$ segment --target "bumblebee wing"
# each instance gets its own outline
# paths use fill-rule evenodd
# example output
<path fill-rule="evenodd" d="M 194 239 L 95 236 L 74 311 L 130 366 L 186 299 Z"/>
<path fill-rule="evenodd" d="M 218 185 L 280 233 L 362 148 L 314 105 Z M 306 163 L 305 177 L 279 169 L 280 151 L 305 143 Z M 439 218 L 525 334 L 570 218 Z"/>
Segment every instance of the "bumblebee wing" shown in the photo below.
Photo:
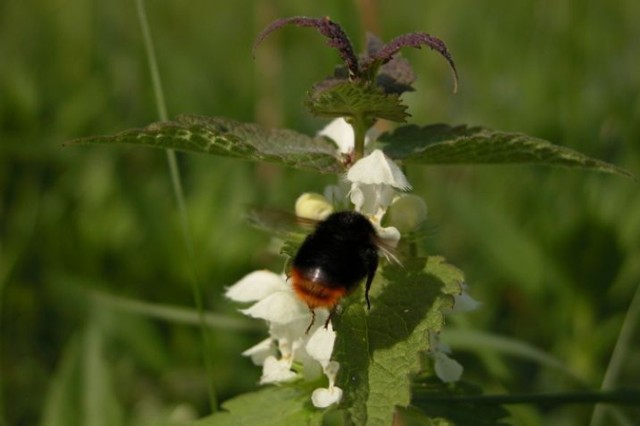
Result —
<path fill-rule="evenodd" d="M 255 207 L 249 207 L 247 215 L 247 219 L 252 226 L 276 235 L 284 239 L 303 239 L 319 222 L 311 219 L 299 217 L 290 212 L 273 208 Z"/>

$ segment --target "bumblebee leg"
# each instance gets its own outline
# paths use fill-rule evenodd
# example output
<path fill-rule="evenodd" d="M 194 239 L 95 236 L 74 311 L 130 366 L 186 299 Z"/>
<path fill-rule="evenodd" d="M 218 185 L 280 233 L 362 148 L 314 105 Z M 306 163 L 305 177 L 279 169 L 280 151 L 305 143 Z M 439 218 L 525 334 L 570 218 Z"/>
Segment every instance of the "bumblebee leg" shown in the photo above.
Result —
<path fill-rule="evenodd" d="M 337 309 L 337 305 L 338 307 L 337 303 L 330 311 L 329 315 L 326 321 L 325 320 L 324 328 L 327 329 L 333 316 Z"/>
<path fill-rule="evenodd" d="M 309 308 L 311 313 L 311 321 L 305 332 L 305 335 L 308 334 L 315 321 L 315 311 L 311 308 Z"/>
<path fill-rule="evenodd" d="M 378 265 L 378 257 L 377 252 L 373 251 L 368 254 L 367 259 L 366 257 L 368 270 L 366 285 L 365 288 L 365 297 L 367 304 L 368 311 L 370 310 L 370 306 L 369 291 L 373 280 L 375 276 Z"/>

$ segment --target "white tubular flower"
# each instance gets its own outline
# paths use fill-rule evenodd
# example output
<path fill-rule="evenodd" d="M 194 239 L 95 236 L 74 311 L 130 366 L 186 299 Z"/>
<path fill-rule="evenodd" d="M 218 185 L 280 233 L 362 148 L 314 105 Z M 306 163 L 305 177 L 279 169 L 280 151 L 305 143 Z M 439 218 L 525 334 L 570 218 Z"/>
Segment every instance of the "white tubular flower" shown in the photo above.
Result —
<path fill-rule="evenodd" d="M 335 342 L 336 334 L 333 330 L 332 325 L 329 323 L 327 328 L 319 327 L 311 336 L 307 342 L 305 348 L 307 353 L 314 359 L 320 363 L 323 368 L 326 368 L 329 363 Z"/>
<path fill-rule="evenodd" d="M 308 193 L 304 193 L 297 198 L 295 205 L 295 214 L 299 217 L 321 221 L 327 218 L 333 211 L 333 205 L 321 194 L 310 192 Z"/>
<path fill-rule="evenodd" d="M 285 281 L 284 277 L 268 271 L 257 271 L 247 275 L 229 288 L 226 294 L 230 299 L 245 302 L 254 302 L 250 307 L 240 311 L 249 316 L 267 320 L 270 337 L 243 352 L 243 356 L 250 356 L 255 365 L 262 365 L 260 384 L 285 383 L 300 379 L 315 380 L 324 372 L 329 381 L 329 388 L 317 389 L 311 397 L 316 407 L 326 407 L 339 401 L 343 392 L 334 385 L 339 364 L 330 361 L 335 339 L 335 334 L 330 323 L 325 330 L 324 325 L 330 313 L 325 309 L 315 309 L 315 321 L 309 332 L 310 309 L 295 295 L 291 286 Z"/>
<path fill-rule="evenodd" d="M 401 237 L 400 231 L 396 228 L 392 226 L 387 227 L 383 227 L 374 221 L 373 224 L 379 238 L 380 238 L 388 245 L 395 248 L 397 245 Z"/>
<path fill-rule="evenodd" d="M 448 383 L 454 382 L 459 380 L 464 370 L 461 364 L 449 356 L 451 351 L 448 345 L 440 341 L 439 336 L 433 332 L 430 336 L 430 354 L 434 362 L 434 369 L 436 376 L 440 378 L 443 382 Z M 459 312 L 467 312 L 477 309 L 480 303 L 473 299 L 467 292 L 467 286 L 465 282 L 462 285 L 462 292 L 458 295 L 454 296 L 454 306 L 445 313 L 449 314 Z"/>
<path fill-rule="evenodd" d="M 291 370 L 292 360 L 283 358 L 278 360 L 275 356 L 270 356 L 265 359 L 263 366 L 263 373 L 260 380 L 260 384 L 275 383 L 283 383 L 292 381 L 297 379 L 297 374 Z"/>
<path fill-rule="evenodd" d="M 482 303 L 475 300 L 471 296 L 468 292 L 468 286 L 465 282 L 462 285 L 462 293 L 458 295 L 454 296 L 454 305 L 450 312 L 450 313 L 465 312 L 473 311 L 479 308 Z"/>
<path fill-rule="evenodd" d="M 335 385 L 335 381 L 339 368 L 339 362 L 331 361 L 323 368 L 324 372 L 328 379 L 329 383 L 328 388 L 318 388 L 313 391 L 311 399 L 314 406 L 318 408 L 325 408 L 335 403 L 339 403 L 342 397 L 343 393 L 342 389 L 336 386 Z"/>
<path fill-rule="evenodd" d="M 447 383 L 458 381 L 462 375 L 464 369 L 462 365 L 448 355 L 451 351 L 447 344 L 440 342 L 438 334 L 434 333 L 430 333 L 429 337 L 430 343 L 430 354 L 434 361 L 434 369 L 437 377 L 444 382 Z"/>
<path fill-rule="evenodd" d="M 309 314 L 308 308 L 304 304 L 303 305 L 292 291 L 276 291 L 248 308 L 240 311 L 243 313 L 254 318 L 263 319 L 276 324 L 290 324 L 302 318 L 308 318 Z"/>
<path fill-rule="evenodd" d="M 247 275 L 227 289 L 225 296 L 230 299 L 237 302 L 253 302 L 264 299 L 267 296 L 279 291 L 286 291 L 289 287 L 287 283 L 283 280 L 281 276 L 270 271 L 264 270 L 258 270 Z"/>
<path fill-rule="evenodd" d="M 349 154 L 354 150 L 355 142 L 355 136 L 353 128 L 344 118 L 336 118 L 325 126 L 323 129 L 318 132 L 318 136 L 323 136 L 332 140 L 337 146 L 340 153 L 345 154 Z M 376 139 L 379 133 L 376 129 L 372 127 L 367 132 L 365 135 L 365 147 L 369 145 L 372 141 Z"/>
<path fill-rule="evenodd" d="M 243 352 L 242 351 L 242 355 L 251 357 L 252 362 L 256 365 L 264 365 L 265 359 L 271 356 L 275 356 L 277 352 L 272 338 L 268 338 L 248 349 Z"/>
<path fill-rule="evenodd" d="M 336 386 L 326 388 L 318 388 L 313 391 L 311 398 L 313 405 L 318 408 L 325 408 L 335 403 L 339 403 L 342 397 L 343 393 L 342 389 Z"/>
<path fill-rule="evenodd" d="M 330 323 L 327 328 L 318 328 L 309 339 L 305 347 L 308 354 L 313 358 L 320 363 L 329 382 L 328 388 L 316 388 L 312 394 L 312 401 L 313 405 L 319 408 L 325 408 L 340 401 L 343 393 L 341 389 L 335 385 L 335 381 L 339 367 L 339 363 L 330 360 L 332 353 L 336 336 Z"/>
<path fill-rule="evenodd" d="M 380 150 L 376 149 L 372 153 L 356 162 L 348 171 L 346 178 L 351 184 L 350 197 L 357 211 L 371 218 L 378 223 L 396 195 L 398 190 L 409 190 L 411 186 L 398 166 Z"/>
<path fill-rule="evenodd" d="M 443 382 L 450 383 L 458 381 L 462 375 L 463 371 L 463 366 L 458 362 L 450 357 L 444 352 L 437 351 L 432 354 L 434 361 L 434 369 L 436 374 Z"/>

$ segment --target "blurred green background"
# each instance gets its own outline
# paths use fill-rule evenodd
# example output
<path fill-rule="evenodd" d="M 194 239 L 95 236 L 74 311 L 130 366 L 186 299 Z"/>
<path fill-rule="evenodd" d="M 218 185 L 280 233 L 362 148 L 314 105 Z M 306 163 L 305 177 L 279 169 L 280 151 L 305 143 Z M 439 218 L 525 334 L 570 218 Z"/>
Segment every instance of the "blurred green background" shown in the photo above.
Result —
<path fill-rule="evenodd" d="M 281 260 L 267 254 L 268 238 L 242 222 L 247 203 L 291 208 L 299 192 L 322 189 L 333 177 L 198 155 L 179 155 L 196 258 L 188 260 L 164 152 L 142 148 L 62 147 L 64 140 L 143 126 L 158 119 L 135 2 L 33 1 L 4 0 L 0 12 L 0 425 L 160 425 L 207 414 L 207 382 L 198 327 L 178 322 L 176 310 L 153 319 L 144 308 L 122 300 L 192 309 L 191 268 L 199 272 L 207 309 L 238 321 L 218 322 L 211 334 L 214 364 L 213 379 L 221 400 L 254 388 L 261 372 L 239 353 L 263 337 L 259 324 L 245 323 L 222 295 L 223 289 L 254 268 L 281 268 Z M 185 112 L 229 117 L 313 133 L 325 122 L 310 116 L 301 105 L 306 89 L 332 71 L 338 57 L 314 31 L 287 27 L 264 42 L 253 61 L 250 48 L 257 33 L 274 18 L 294 15 L 329 16 L 342 24 L 360 48 L 367 28 L 386 39 L 407 31 L 427 31 L 446 40 L 460 72 L 459 94 L 452 95 L 449 71 L 443 59 L 429 51 L 404 51 L 418 72 L 417 91 L 406 95 L 414 123 L 466 123 L 531 134 L 640 172 L 640 3 L 633 0 L 603 1 L 537 0 L 479 2 L 470 0 L 377 2 L 373 0 L 303 2 L 291 0 L 146 2 L 170 117 Z M 407 171 L 416 193 L 426 198 L 436 230 L 426 245 L 430 253 L 441 254 L 465 271 L 473 296 L 484 303 L 482 309 L 451 322 L 452 328 L 497 334 L 532 344 L 563 362 L 589 388 L 599 388 L 627 309 L 640 280 L 640 194 L 636 183 L 623 178 L 571 170 L 524 167 L 424 167 Z M 479 384 L 488 392 L 524 393 L 583 389 L 568 375 L 489 347 L 456 349 L 455 356 L 466 366 L 464 378 Z M 590 419 L 591 406 L 571 406 L 553 409 L 511 406 L 514 424 L 583 425 Z M 638 385 L 640 378 L 638 331 L 625 353 L 619 386 Z"/>

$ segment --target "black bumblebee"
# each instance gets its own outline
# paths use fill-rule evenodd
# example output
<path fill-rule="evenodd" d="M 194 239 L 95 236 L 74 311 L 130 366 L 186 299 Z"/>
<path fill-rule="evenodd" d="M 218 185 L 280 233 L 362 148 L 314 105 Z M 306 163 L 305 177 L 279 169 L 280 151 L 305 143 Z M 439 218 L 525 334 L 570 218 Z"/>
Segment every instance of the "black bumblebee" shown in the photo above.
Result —
<path fill-rule="evenodd" d="M 306 237 L 293 259 L 288 275 L 291 280 L 294 290 L 298 297 L 307 304 L 313 315 L 309 329 L 314 322 L 315 316 L 314 309 L 319 307 L 329 309 L 332 314 L 341 298 L 353 292 L 362 280 L 366 278 L 365 299 L 370 309 L 369 291 L 378 267 L 379 250 L 395 259 L 390 250 L 380 239 L 372 223 L 362 214 L 352 211 L 342 211 L 330 214 L 325 220 L 318 222 L 314 231 Z M 331 314 L 324 326 L 328 326 Z"/>

